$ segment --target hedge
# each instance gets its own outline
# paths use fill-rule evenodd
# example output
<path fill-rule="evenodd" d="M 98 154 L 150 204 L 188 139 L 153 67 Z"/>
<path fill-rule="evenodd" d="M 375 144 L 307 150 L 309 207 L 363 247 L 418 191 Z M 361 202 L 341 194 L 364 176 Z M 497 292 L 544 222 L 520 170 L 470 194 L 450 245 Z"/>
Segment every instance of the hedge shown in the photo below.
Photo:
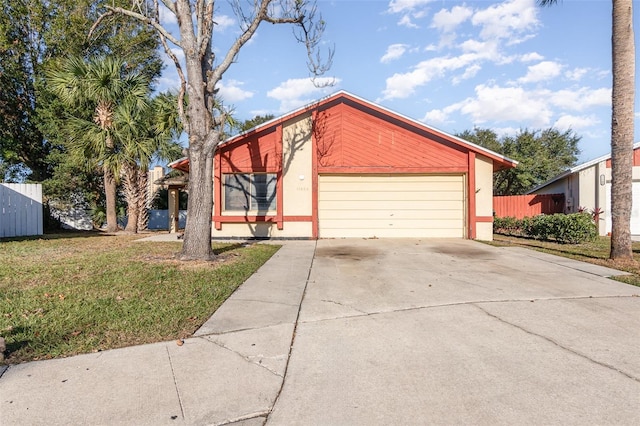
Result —
<path fill-rule="evenodd" d="M 576 244 L 591 241 L 597 238 L 598 234 L 596 226 L 591 215 L 585 212 L 569 214 L 538 215 L 533 217 L 526 217 L 522 219 L 517 219 L 513 217 L 494 218 L 494 233 L 514 236 L 527 237 L 542 240 L 554 240 L 561 243 L 565 243 Z"/>

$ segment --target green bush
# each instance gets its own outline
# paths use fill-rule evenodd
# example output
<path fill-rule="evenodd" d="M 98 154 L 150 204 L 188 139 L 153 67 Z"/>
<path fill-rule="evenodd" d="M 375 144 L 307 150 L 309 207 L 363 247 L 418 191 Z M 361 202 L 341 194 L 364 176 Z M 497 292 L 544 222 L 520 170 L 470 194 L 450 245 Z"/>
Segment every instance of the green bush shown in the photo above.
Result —
<path fill-rule="evenodd" d="M 500 218 L 494 218 L 494 232 L 507 235 L 528 237 L 543 240 L 554 240 L 561 243 L 565 243 L 576 244 L 594 240 L 598 234 L 596 226 L 590 214 L 582 212 L 582 213 L 567 214 L 539 215 L 531 218 L 527 217 L 523 219 L 519 220 L 512 217 Z"/>

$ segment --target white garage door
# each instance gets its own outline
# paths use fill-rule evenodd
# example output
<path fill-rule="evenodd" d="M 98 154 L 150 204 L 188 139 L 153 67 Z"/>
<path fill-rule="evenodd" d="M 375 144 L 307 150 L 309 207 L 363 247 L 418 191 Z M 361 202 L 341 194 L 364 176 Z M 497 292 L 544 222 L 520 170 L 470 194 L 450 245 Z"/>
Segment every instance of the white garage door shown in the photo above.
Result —
<path fill-rule="evenodd" d="M 414 237 L 433 237 L 460 238 L 464 237 L 464 175 L 321 175 L 319 179 L 319 237 L 324 238 L 357 237 L 371 238 Z"/>
<path fill-rule="evenodd" d="M 632 208 L 630 225 L 632 235 L 640 235 L 640 182 L 632 182 Z M 611 222 L 611 184 L 607 182 L 606 189 L 606 209 L 605 214 L 606 232 L 611 232 L 612 223 Z"/>

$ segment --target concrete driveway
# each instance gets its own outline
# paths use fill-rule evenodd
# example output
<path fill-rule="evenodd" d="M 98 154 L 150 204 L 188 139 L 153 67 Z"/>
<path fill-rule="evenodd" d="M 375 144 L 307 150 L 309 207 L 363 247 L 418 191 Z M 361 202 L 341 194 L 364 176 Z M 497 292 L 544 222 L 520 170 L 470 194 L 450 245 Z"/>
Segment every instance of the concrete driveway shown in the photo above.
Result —
<path fill-rule="evenodd" d="M 498 248 L 467 240 L 324 240 L 282 242 L 284 246 L 234 293 L 194 335 L 183 342 L 162 342 L 65 358 L 27 363 L 0 369 L 0 425 L 264 425 L 383 425 L 434 424 L 639 425 L 640 415 L 640 289 L 605 278 L 618 271 L 516 248 Z"/>
<path fill-rule="evenodd" d="M 517 248 L 497 248 L 471 241 L 453 240 L 319 240 L 302 303 L 284 385 L 266 424 L 273 425 L 475 424 L 640 424 L 640 297 L 640 289 L 605 278 L 614 271 Z"/>

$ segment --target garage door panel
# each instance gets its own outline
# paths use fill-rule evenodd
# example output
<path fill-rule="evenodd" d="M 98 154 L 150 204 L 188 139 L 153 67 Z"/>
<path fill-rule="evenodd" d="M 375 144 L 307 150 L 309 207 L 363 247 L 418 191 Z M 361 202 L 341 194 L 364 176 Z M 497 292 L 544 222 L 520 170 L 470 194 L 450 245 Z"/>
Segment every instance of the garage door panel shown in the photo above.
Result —
<path fill-rule="evenodd" d="M 393 182 L 379 182 L 370 179 L 357 182 L 337 181 L 323 182 L 321 190 L 329 192 L 345 193 L 360 192 L 372 192 L 376 193 L 383 192 L 403 192 L 408 194 L 416 192 L 420 192 L 441 193 L 455 191 L 459 188 L 460 181 L 441 181 L 431 183 L 427 190 L 424 181 L 417 181 L 407 182 L 403 181 Z"/>
<path fill-rule="evenodd" d="M 366 230 L 355 228 L 345 228 L 340 230 L 340 236 L 325 236 L 321 238 L 418 238 L 422 237 L 427 238 L 464 238 L 463 231 L 458 228 L 435 228 L 429 229 L 427 235 L 420 235 L 424 230 L 417 230 L 414 228 L 379 228 Z M 366 236 L 362 236 L 364 232 Z"/>
<path fill-rule="evenodd" d="M 365 210 L 355 211 L 347 210 L 343 211 L 333 210 L 323 212 L 320 218 L 323 222 L 327 220 L 365 220 L 372 219 L 400 220 L 441 220 L 452 219 L 458 221 L 463 220 L 463 213 L 461 210 L 454 213 L 450 210 L 430 210 L 426 211 L 406 210 Z"/>
<path fill-rule="evenodd" d="M 377 174 L 373 175 L 367 174 L 361 175 L 322 175 L 323 182 L 326 184 L 333 182 L 349 183 L 360 182 L 374 181 L 377 183 L 384 183 L 389 182 L 393 183 L 406 182 L 424 182 L 425 175 L 397 174 Z M 429 182 L 458 182 L 460 175 L 429 175 Z"/>
<path fill-rule="evenodd" d="M 464 195 L 464 177 L 459 175 L 322 175 L 319 178 L 319 201 L 318 205 L 320 237 L 326 238 L 339 237 L 451 237 L 460 238 L 464 237 L 465 208 Z"/>
<path fill-rule="evenodd" d="M 412 229 L 416 230 L 423 229 L 429 229 L 435 227 L 450 229 L 457 229 L 459 226 L 459 220 L 455 219 L 444 219 L 438 218 L 430 220 L 426 219 L 422 220 L 422 227 L 417 227 L 410 221 L 396 221 L 392 222 L 384 218 L 363 220 L 359 219 L 346 220 L 342 219 L 325 219 L 326 225 L 336 229 L 364 229 L 375 230 L 380 229 L 384 230 L 389 229 Z"/>
<path fill-rule="evenodd" d="M 463 201 L 463 194 L 456 191 L 421 191 L 417 192 L 399 191 L 392 191 L 387 193 L 385 198 L 389 201 L 416 200 L 451 201 Z M 379 191 L 361 191 L 359 192 L 333 191 L 324 195 L 324 201 L 345 201 L 349 202 L 358 200 L 359 201 L 375 200 L 379 198 Z"/>
<path fill-rule="evenodd" d="M 459 210 L 462 206 L 462 200 L 455 200 L 451 201 L 445 200 L 439 200 L 435 201 L 427 200 L 422 201 L 406 200 L 395 201 L 381 200 L 352 200 L 348 202 L 342 201 L 336 201 L 330 200 L 323 202 L 323 210 L 354 210 L 352 206 L 356 203 L 358 204 L 358 210 L 388 209 L 397 210 L 412 210 L 416 211 L 431 210 Z"/>

